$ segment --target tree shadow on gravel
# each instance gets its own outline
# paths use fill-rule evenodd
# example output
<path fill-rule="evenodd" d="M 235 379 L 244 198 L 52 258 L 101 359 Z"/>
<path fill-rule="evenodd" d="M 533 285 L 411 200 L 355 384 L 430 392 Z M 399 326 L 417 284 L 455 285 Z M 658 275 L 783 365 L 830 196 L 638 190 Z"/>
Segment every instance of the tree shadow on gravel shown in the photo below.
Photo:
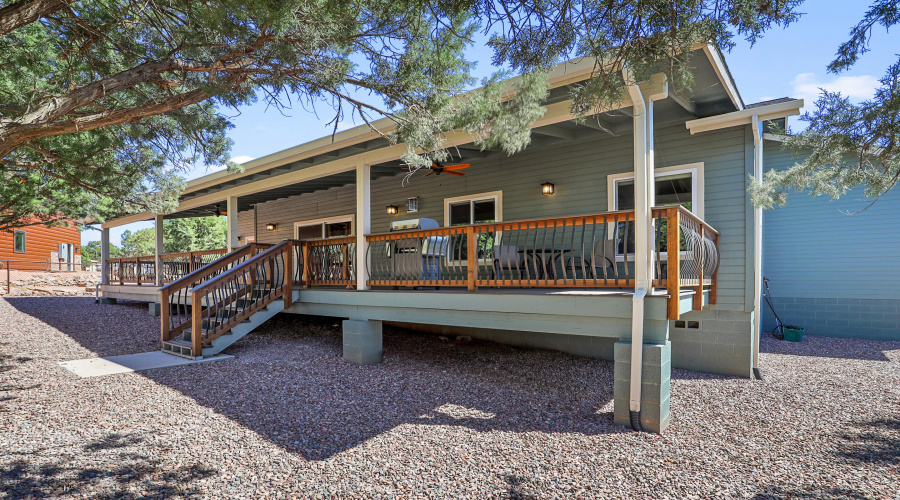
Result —
<path fill-rule="evenodd" d="M 769 487 L 763 492 L 759 493 L 753 497 L 753 500 L 776 500 L 799 499 L 827 499 L 869 500 L 870 497 L 861 492 L 844 488 L 830 488 L 826 486 L 808 485 L 804 486 L 793 486 L 789 488 L 778 486 Z"/>
<path fill-rule="evenodd" d="M 159 318 L 150 316 L 148 312 L 146 303 L 125 301 L 112 305 L 94 303 L 94 297 L 20 297 L 5 299 L 12 307 L 60 331 L 100 357 L 159 350 Z"/>
<path fill-rule="evenodd" d="M 775 339 L 770 333 L 766 333 L 761 336 L 760 352 L 771 354 L 818 357 L 826 358 L 889 362 L 893 360 L 885 354 L 894 351 L 900 352 L 900 341 L 880 341 L 827 337 L 805 335 L 800 343 Z M 893 358 L 900 359 L 900 354 L 896 354 Z"/>
<path fill-rule="evenodd" d="M 436 336 L 384 327 L 384 362 L 378 365 L 360 366 L 343 360 L 340 319 L 280 315 L 227 350 L 235 360 L 187 366 L 183 369 L 147 371 L 143 375 L 172 388 L 248 428 L 285 449 L 311 460 L 325 459 L 405 424 L 459 427 L 481 432 L 500 431 L 513 432 L 576 433 L 585 435 L 630 432 L 612 422 L 611 414 L 599 412 L 613 397 L 613 363 L 556 352 L 512 347 L 489 342 L 472 341 L 465 343 L 443 342 Z M 442 439 L 443 430 L 433 432 L 434 439 Z"/>
<path fill-rule="evenodd" d="M 893 465 L 900 466 L 900 419 L 882 419 L 854 425 L 846 432 L 840 436 L 844 448 L 838 452 L 838 456 L 849 461 L 886 465 Z"/>
<path fill-rule="evenodd" d="M 0 383 L 0 403 L 18 398 L 17 392 L 38 388 L 42 384 L 33 384 L 27 385 Z M 17 356 L 0 352 L 0 374 L 14 370 L 24 364 L 33 360 L 32 358 L 23 356 Z M 0 343 L 0 349 L 7 345 L 7 343 Z"/>
<path fill-rule="evenodd" d="M 289 451 L 313 460 L 322 460 L 405 424 L 460 427 L 482 432 L 490 431 L 597 434 L 630 432 L 612 422 L 611 414 L 599 412 L 613 399 L 613 363 L 559 352 L 514 347 L 478 340 L 467 343 L 442 342 L 437 336 L 384 327 L 384 363 L 363 367 L 343 360 L 340 319 L 280 314 L 224 352 L 236 357 L 232 360 L 139 372 L 145 377 L 176 390 L 253 431 Z M 158 318 L 149 317 L 142 304 L 95 305 L 91 299 L 67 298 L 9 299 L 10 304 L 59 330 L 100 356 L 158 350 Z M 121 328 L 114 324 L 131 315 L 138 317 L 136 324 Z M 71 311 L 79 309 L 79 319 L 73 321 Z"/>
<path fill-rule="evenodd" d="M 138 443 L 141 439 L 134 439 L 128 444 L 123 444 L 120 451 L 112 457 L 104 457 L 103 463 L 117 464 L 112 467 L 95 468 L 91 467 L 72 467 L 68 459 L 46 459 L 47 450 L 40 450 L 30 453 L 10 453 L 9 456 L 24 455 L 0 466 L 0 483 L 5 494 L 10 498 L 56 498 L 63 495 L 75 497 L 81 496 L 100 499 L 111 498 L 133 498 L 160 499 L 193 497 L 201 493 L 192 483 L 198 480 L 216 475 L 217 471 L 196 465 L 183 467 L 169 467 L 158 459 L 126 451 L 127 446 Z M 120 442 L 123 436 L 112 434 L 83 447 L 85 454 L 95 454 L 102 450 L 110 450 L 105 446 L 110 442 Z"/>

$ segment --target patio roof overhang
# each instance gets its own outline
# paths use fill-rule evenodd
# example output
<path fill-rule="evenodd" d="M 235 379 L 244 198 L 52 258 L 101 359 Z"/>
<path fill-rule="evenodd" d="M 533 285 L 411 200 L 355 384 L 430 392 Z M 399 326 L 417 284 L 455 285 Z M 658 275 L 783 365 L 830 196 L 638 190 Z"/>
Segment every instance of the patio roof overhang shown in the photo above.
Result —
<path fill-rule="evenodd" d="M 405 145 L 391 145 L 368 126 L 363 125 L 287 149 L 243 164 L 244 173 L 217 172 L 189 182 L 179 201 L 179 210 L 163 217 L 169 219 L 213 215 L 218 207 L 222 212 L 229 197 L 238 196 L 238 212 L 248 210 L 255 204 L 296 195 L 348 185 L 355 182 L 354 168 L 361 164 L 372 165 L 372 179 L 406 173 L 398 160 L 406 150 Z M 581 134 L 590 133 L 620 134 L 632 130 L 631 101 L 626 99 L 615 108 L 591 117 L 580 124 L 574 123 L 569 96 L 572 86 L 590 77 L 594 67 L 593 60 L 577 60 L 558 65 L 550 74 L 551 93 L 545 102 L 546 114 L 532 125 L 536 143 L 544 138 L 573 139 Z M 694 66 L 694 91 L 682 96 L 670 91 L 669 98 L 657 103 L 658 124 L 677 120 L 684 121 L 743 110 L 744 106 L 718 49 L 711 45 L 697 44 L 691 62 Z M 482 151 L 473 144 L 473 135 L 455 130 L 446 134 L 449 146 L 460 159 L 467 161 L 493 155 L 496 151 Z M 153 213 L 140 213 L 110 220 L 102 225 L 106 228 L 155 218 Z M 373 123 L 380 131 L 392 129 L 391 120 L 383 119 Z M 517 79 L 511 79 L 509 85 L 514 85 Z"/>

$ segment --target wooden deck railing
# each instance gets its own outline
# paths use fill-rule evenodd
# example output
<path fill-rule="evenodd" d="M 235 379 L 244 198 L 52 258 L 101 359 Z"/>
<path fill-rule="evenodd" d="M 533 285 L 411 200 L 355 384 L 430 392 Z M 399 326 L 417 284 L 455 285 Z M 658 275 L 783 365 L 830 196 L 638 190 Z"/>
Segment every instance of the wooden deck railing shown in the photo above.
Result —
<path fill-rule="evenodd" d="M 618 211 L 590 215 L 481 224 L 446 228 L 368 235 L 367 266 L 370 286 L 417 287 L 464 287 L 472 291 L 482 287 L 509 288 L 529 287 L 576 288 L 630 288 L 635 286 L 634 265 L 634 211 Z M 690 287 L 695 291 L 694 304 L 698 309 L 702 306 L 704 287 L 709 287 L 710 301 L 715 302 L 715 277 L 718 267 L 718 232 L 681 206 L 654 208 L 653 286 L 668 289 L 670 296 L 670 317 L 676 317 L 681 288 Z M 668 252 L 667 241 L 679 241 L 679 252 Z"/>
<path fill-rule="evenodd" d="M 152 285 L 156 283 L 156 259 L 154 255 L 107 259 L 107 279 L 110 284 L 123 284 Z M 201 251 L 164 254 L 160 255 L 162 263 L 162 283 L 169 283 L 185 276 L 218 259 L 228 253 L 226 248 Z"/>
<path fill-rule="evenodd" d="M 356 263 L 356 237 L 344 237 L 310 241 L 286 240 L 276 245 L 248 245 L 162 288 L 162 337 L 164 342 L 191 328 L 192 351 L 198 356 L 204 346 L 271 302 L 283 297 L 285 308 L 292 304 L 294 286 L 342 286 L 353 288 L 358 278 L 358 265 L 367 266 L 369 286 L 416 287 L 514 288 L 631 288 L 635 286 L 634 265 L 634 211 L 618 211 L 583 216 L 491 223 L 445 228 L 366 235 L 368 246 L 365 264 Z M 653 208 L 653 286 L 668 289 L 669 319 L 678 319 L 680 295 L 685 287 L 694 291 L 694 308 L 702 308 L 704 293 L 709 293 L 709 303 L 715 303 L 719 232 L 681 206 Z M 670 251 L 671 242 L 676 242 L 677 251 Z"/>

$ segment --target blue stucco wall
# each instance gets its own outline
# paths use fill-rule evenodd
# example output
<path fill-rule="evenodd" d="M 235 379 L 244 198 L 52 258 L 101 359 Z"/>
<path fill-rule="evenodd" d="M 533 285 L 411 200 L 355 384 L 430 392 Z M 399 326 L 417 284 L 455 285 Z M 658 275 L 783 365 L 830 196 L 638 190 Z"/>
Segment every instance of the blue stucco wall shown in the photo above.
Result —
<path fill-rule="evenodd" d="M 763 275 L 769 278 L 772 295 L 776 310 L 785 323 L 806 327 L 806 334 L 832 336 L 900 340 L 900 190 L 895 189 L 872 205 L 861 189 L 855 189 L 834 202 L 827 197 L 811 197 L 804 193 L 791 195 L 786 206 L 765 211 L 763 226 Z M 765 141 L 765 169 L 782 169 L 792 166 L 798 159 L 781 149 L 779 142 Z M 775 318 L 765 306 L 763 312 L 763 331 L 771 331 Z"/>

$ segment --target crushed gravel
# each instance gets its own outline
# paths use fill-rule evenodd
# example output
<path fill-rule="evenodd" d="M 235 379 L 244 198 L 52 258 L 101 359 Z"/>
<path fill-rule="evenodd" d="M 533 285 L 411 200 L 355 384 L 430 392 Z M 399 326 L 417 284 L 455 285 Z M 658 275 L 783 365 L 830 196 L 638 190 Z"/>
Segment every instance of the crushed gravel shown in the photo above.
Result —
<path fill-rule="evenodd" d="M 279 316 L 229 349 L 235 360 L 82 380 L 56 365 L 61 361 L 158 349 L 158 319 L 148 315 L 145 304 L 96 305 L 90 297 L 0 298 L 0 496 L 7 498 L 439 498 L 900 498 L 900 343 L 806 337 L 800 345 L 764 338 L 761 363 L 765 382 L 673 370 L 671 427 L 664 436 L 636 433 L 612 424 L 613 363 L 555 352 L 510 347 L 486 342 L 443 342 L 437 337 L 384 328 L 384 364 L 360 367 L 341 360 L 340 324 L 336 319 Z"/>

